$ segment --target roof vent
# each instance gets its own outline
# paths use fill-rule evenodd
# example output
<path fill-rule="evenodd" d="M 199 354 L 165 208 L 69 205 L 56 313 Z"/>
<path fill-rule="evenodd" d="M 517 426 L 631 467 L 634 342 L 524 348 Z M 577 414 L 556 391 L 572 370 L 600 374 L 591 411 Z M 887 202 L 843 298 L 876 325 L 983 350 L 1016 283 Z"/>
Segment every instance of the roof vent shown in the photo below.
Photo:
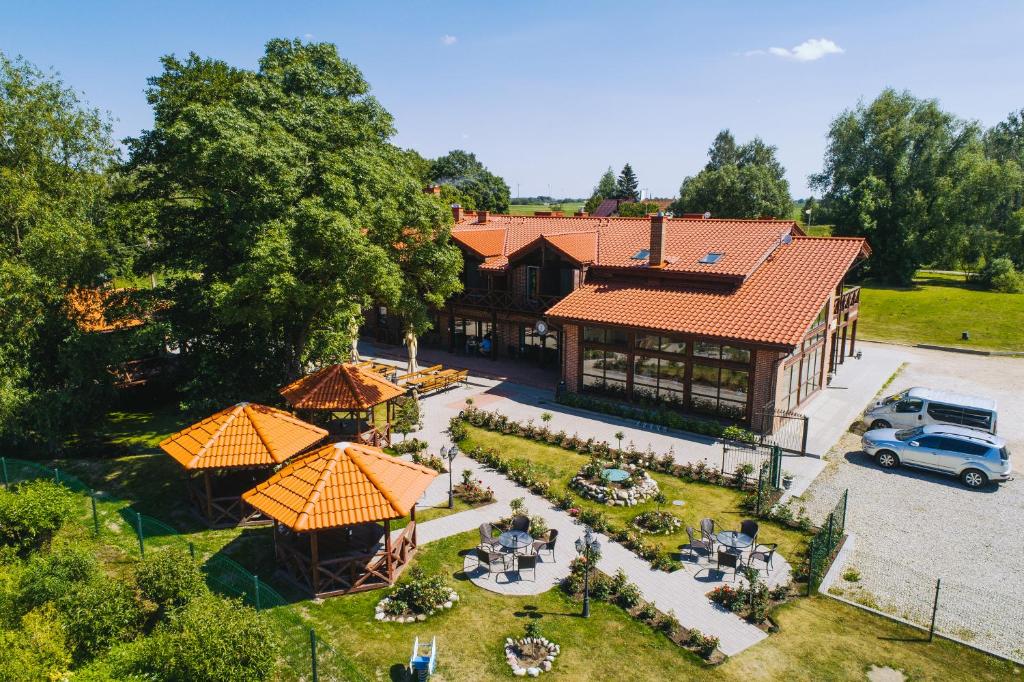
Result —
<path fill-rule="evenodd" d="M 636 260 L 646 260 L 649 258 L 650 254 L 649 250 L 645 249 L 642 249 L 632 256 L 631 259 Z"/>
<path fill-rule="evenodd" d="M 714 264 L 718 262 L 725 254 L 721 252 L 709 252 L 699 260 L 699 263 L 704 264 Z"/>

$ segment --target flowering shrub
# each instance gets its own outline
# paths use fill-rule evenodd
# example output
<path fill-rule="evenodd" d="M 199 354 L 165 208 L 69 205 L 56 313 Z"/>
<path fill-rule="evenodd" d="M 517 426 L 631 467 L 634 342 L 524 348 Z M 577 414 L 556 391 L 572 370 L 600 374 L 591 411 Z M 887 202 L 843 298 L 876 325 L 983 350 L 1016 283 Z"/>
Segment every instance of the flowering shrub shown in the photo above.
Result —
<path fill-rule="evenodd" d="M 412 461 L 417 464 L 433 469 L 440 473 L 446 473 L 447 470 L 442 459 L 436 455 L 425 455 L 415 451 L 412 455 Z"/>
<path fill-rule="evenodd" d="M 675 515 L 670 512 L 658 510 L 639 513 L 633 520 L 633 525 L 642 532 L 659 535 L 668 535 L 676 532 L 682 527 L 682 521 Z"/>
<path fill-rule="evenodd" d="M 449 601 L 452 591 L 447 585 L 445 579 L 440 575 L 428 576 L 419 566 L 413 566 L 409 570 L 407 579 L 399 583 L 388 595 L 388 600 L 385 604 L 384 611 L 390 615 L 400 615 L 404 613 L 426 614 L 439 608 L 445 603 Z"/>

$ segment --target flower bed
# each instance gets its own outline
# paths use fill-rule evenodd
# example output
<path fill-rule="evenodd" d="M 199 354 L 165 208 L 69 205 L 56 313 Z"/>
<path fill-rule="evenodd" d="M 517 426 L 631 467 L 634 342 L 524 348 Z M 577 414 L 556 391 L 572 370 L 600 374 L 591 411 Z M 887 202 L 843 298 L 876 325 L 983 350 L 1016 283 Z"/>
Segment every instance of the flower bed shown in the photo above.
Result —
<path fill-rule="evenodd" d="M 452 608 L 459 601 L 459 594 L 449 587 L 441 575 L 427 576 L 421 568 L 414 566 L 409 571 L 408 577 L 390 590 L 388 595 L 379 602 L 376 607 L 375 619 L 380 621 L 406 623 L 423 621 L 438 611 Z"/>
<path fill-rule="evenodd" d="M 526 636 L 518 639 L 510 637 L 506 639 L 504 648 L 506 660 L 510 666 L 514 675 L 536 677 L 543 673 L 551 670 L 556 658 L 560 652 L 560 646 L 541 636 L 537 623 L 530 621 L 526 627 Z"/>
<path fill-rule="evenodd" d="M 791 590 L 788 584 L 770 588 L 762 581 L 757 569 L 745 569 L 744 574 L 748 581 L 747 585 L 732 586 L 728 585 L 719 586 L 706 595 L 711 601 L 757 625 L 762 625 L 767 621 L 769 610 L 775 605 L 785 601 L 790 595 Z"/>
<path fill-rule="evenodd" d="M 677 516 L 667 511 L 658 510 L 654 511 L 648 511 L 637 515 L 633 520 L 633 524 L 640 532 L 645 533 L 659 535 L 670 535 L 679 531 L 682 526 L 682 521 Z"/>
<path fill-rule="evenodd" d="M 484 487 L 482 481 L 473 479 L 473 472 L 468 469 L 462 471 L 462 479 L 460 483 L 454 486 L 453 493 L 455 497 L 471 505 L 480 505 L 490 503 L 495 501 L 494 490 L 490 487 Z"/>

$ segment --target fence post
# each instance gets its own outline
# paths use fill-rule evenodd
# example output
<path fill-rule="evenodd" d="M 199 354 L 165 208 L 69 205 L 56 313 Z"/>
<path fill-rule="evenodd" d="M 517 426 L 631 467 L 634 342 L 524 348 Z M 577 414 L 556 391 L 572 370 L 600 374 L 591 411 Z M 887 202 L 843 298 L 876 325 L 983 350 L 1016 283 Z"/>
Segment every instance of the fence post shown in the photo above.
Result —
<path fill-rule="evenodd" d="M 809 427 L 809 417 L 805 415 L 803 417 L 803 430 L 801 444 L 801 455 L 804 456 L 807 454 L 807 446 Z"/>
<path fill-rule="evenodd" d="M 9 485 L 9 480 L 7 466 L 7 462 L 6 457 L 0 457 L 0 468 L 2 468 L 3 483 L 5 487 Z"/>
<path fill-rule="evenodd" d="M 726 474 L 725 467 L 726 454 L 727 446 L 725 442 L 723 442 L 722 447 L 722 462 L 720 470 L 723 476 Z"/>
<path fill-rule="evenodd" d="M 845 523 L 847 516 L 848 493 L 848 489 L 845 489 L 843 497 L 843 510 L 842 519 L 843 521 L 842 526 L 845 533 Z"/>
<path fill-rule="evenodd" d="M 255 606 L 256 610 L 261 610 L 260 587 L 260 582 L 257 575 L 253 574 L 253 582 L 255 597 Z"/>
<path fill-rule="evenodd" d="M 318 682 L 318 672 L 317 649 L 317 643 L 315 629 L 310 628 L 310 640 L 312 672 L 312 678 L 313 682 Z"/>
<path fill-rule="evenodd" d="M 760 517 L 761 513 L 761 507 L 762 489 L 764 473 L 764 466 L 759 467 L 759 472 L 757 490 L 755 498 L 755 517 Z"/>
<path fill-rule="evenodd" d="M 827 552 L 830 554 L 834 546 L 833 543 L 833 529 L 834 511 L 829 514 L 828 518 L 827 535 Z"/>
<path fill-rule="evenodd" d="M 94 533 L 98 538 L 100 531 L 99 523 L 96 500 L 94 493 L 90 493 L 91 506 L 92 510 L 94 525 Z"/>
<path fill-rule="evenodd" d="M 196 558 L 195 546 L 193 542 L 189 542 L 188 545 L 189 552 L 193 562 Z"/>
<path fill-rule="evenodd" d="M 140 513 L 136 512 L 136 529 L 138 538 L 140 553 L 140 557 L 144 559 L 144 538 L 142 526 L 142 519 Z"/>
<path fill-rule="evenodd" d="M 60 478 L 59 469 L 55 466 L 53 470 L 54 472 L 54 479 L 55 483 L 60 483 Z"/>
<path fill-rule="evenodd" d="M 936 582 L 932 614 L 928 641 L 931 642 L 934 634 L 938 602 L 941 583 L 941 578 L 938 578 Z"/>

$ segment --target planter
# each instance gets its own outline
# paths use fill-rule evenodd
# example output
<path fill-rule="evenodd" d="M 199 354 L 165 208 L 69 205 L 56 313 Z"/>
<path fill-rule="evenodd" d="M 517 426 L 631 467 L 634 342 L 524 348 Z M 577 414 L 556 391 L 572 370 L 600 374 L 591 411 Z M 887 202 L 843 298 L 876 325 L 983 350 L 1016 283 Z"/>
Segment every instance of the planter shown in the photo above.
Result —
<path fill-rule="evenodd" d="M 582 473 L 576 475 L 570 482 L 570 486 L 582 496 L 609 506 L 633 506 L 645 502 L 655 496 L 659 491 L 658 484 L 646 472 L 631 464 L 625 464 L 623 469 L 632 473 L 639 470 L 642 474 L 642 478 L 631 486 L 627 487 L 615 482 L 610 482 L 602 478 L 589 477 Z"/>
<path fill-rule="evenodd" d="M 505 644 L 505 655 L 514 675 L 522 677 L 524 676 L 537 677 L 542 673 L 550 671 L 556 658 L 560 651 L 560 646 L 542 637 L 527 637 L 519 639 L 507 638 Z"/>
<path fill-rule="evenodd" d="M 782 481 L 783 488 L 789 490 L 791 487 L 794 479 L 791 477 L 789 478 L 783 478 Z"/>
<path fill-rule="evenodd" d="M 448 600 L 439 605 L 433 610 L 427 613 L 420 613 L 406 612 L 399 614 L 388 614 L 386 611 L 387 606 L 391 601 L 389 597 L 385 597 L 377 604 L 375 612 L 375 620 L 385 622 L 407 623 L 422 622 L 426 620 L 437 612 L 453 608 L 459 599 L 458 593 L 453 590 L 449 594 Z"/>

